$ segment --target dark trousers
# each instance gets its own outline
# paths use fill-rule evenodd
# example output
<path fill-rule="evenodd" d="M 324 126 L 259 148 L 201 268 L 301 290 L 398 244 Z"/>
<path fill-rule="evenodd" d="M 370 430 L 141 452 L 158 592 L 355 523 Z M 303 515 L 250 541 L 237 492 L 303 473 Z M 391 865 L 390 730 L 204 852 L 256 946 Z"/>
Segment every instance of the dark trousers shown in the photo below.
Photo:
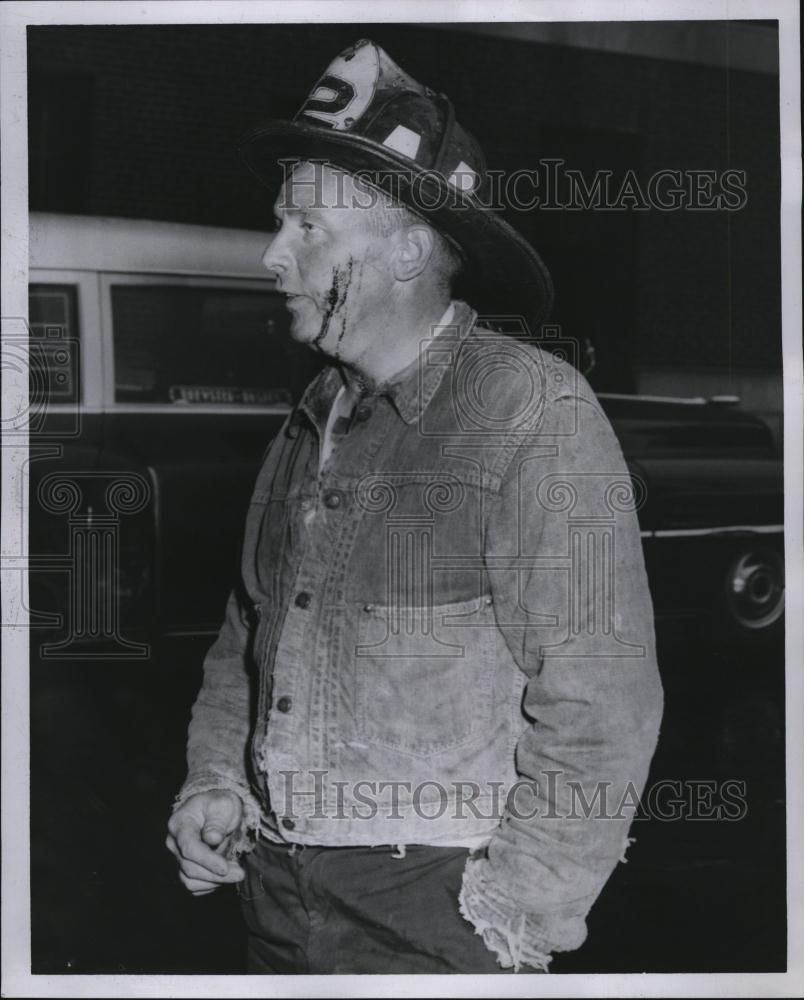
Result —
<path fill-rule="evenodd" d="M 241 859 L 247 874 L 239 888 L 243 913 L 249 932 L 248 971 L 253 973 L 300 974 L 352 973 L 500 973 L 504 972 L 471 924 L 459 912 L 458 897 L 469 850 L 408 845 L 405 857 L 394 857 L 391 847 L 290 847 L 261 841 L 255 850 Z"/>

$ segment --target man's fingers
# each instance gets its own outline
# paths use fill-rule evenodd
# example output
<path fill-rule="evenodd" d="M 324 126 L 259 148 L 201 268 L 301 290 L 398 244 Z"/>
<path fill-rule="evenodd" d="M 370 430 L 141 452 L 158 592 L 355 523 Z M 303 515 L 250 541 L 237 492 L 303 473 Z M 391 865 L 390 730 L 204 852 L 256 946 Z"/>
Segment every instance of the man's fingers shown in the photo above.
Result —
<path fill-rule="evenodd" d="M 228 884 L 241 881 L 245 876 L 243 869 L 235 863 L 231 862 L 225 875 L 211 874 L 209 870 L 191 861 L 182 858 L 180 862 L 180 871 L 188 878 L 218 884 Z"/>
<path fill-rule="evenodd" d="M 172 855 L 178 859 L 181 860 L 181 854 L 177 842 L 176 837 L 169 833 L 164 844 Z"/>
<path fill-rule="evenodd" d="M 180 882 L 194 895 L 205 895 L 214 891 L 219 887 L 219 883 L 210 882 L 202 879 L 192 879 L 187 877 L 180 870 L 179 874 Z"/>
<path fill-rule="evenodd" d="M 227 861 L 203 842 L 200 837 L 200 832 L 197 827 L 191 828 L 183 827 L 176 840 L 179 853 L 182 859 L 196 863 L 211 873 L 223 876 L 227 874 L 229 866 Z"/>
<path fill-rule="evenodd" d="M 245 875 L 236 862 L 229 862 L 224 856 L 233 832 L 241 821 L 243 808 L 241 800 L 234 792 L 213 790 L 191 796 L 175 810 L 168 823 L 167 849 L 179 860 L 181 881 L 195 895 L 203 895 L 213 891 L 218 885 L 240 881 Z"/>
<path fill-rule="evenodd" d="M 236 796 L 223 794 L 211 799 L 206 806 L 204 823 L 201 835 L 204 842 L 212 846 L 218 846 L 236 827 L 240 821 L 242 813 L 242 805 Z"/>
<path fill-rule="evenodd" d="M 168 831 L 170 836 L 176 837 L 185 820 L 186 822 L 185 815 L 180 812 L 176 812 L 170 817 L 167 824 Z"/>
<path fill-rule="evenodd" d="M 208 845 L 212 847 L 218 847 L 227 835 L 228 831 L 218 824 L 214 822 L 207 822 L 204 826 L 201 832 L 202 840 Z"/>

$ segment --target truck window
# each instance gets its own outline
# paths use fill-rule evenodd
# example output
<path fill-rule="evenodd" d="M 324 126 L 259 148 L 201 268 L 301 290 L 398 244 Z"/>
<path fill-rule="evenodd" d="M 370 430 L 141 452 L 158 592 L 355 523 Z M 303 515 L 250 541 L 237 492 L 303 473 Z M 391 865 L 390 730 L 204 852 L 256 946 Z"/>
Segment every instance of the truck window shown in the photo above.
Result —
<path fill-rule="evenodd" d="M 288 335 L 289 319 L 281 297 L 276 292 L 208 286 L 119 284 L 111 286 L 115 363 L 115 397 L 118 402 L 187 405 L 290 405 L 309 379 L 310 351 L 299 347 Z"/>
<path fill-rule="evenodd" d="M 36 283 L 29 286 L 29 396 L 31 403 L 72 404 L 79 402 L 80 392 L 77 310 L 77 287 L 70 285 Z"/>

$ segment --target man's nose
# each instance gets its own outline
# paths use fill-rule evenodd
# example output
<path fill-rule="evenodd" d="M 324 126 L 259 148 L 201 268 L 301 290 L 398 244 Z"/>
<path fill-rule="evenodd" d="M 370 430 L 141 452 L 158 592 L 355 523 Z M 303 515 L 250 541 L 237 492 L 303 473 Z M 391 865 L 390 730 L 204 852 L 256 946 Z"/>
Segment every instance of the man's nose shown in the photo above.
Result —
<path fill-rule="evenodd" d="M 262 262 L 264 267 L 275 275 L 278 280 L 282 279 L 289 269 L 291 265 L 291 257 L 288 249 L 286 240 L 283 239 L 281 234 L 277 234 L 266 248 L 262 257 Z"/>

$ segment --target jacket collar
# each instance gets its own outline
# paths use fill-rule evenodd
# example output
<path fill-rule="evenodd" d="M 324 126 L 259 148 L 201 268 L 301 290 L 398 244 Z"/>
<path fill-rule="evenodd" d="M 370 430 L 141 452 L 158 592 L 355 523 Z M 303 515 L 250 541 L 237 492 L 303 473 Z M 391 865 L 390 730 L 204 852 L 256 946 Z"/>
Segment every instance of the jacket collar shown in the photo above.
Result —
<path fill-rule="evenodd" d="M 437 339 L 439 345 L 459 345 L 471 331 L 477 318 L 477 313 L 463 301 L 454 300 L 445 316 L 448 320 L 431 341 L 422 344 L 419 356 L 405 368 L 372 394 L 375 398 L 381 396 L 388 398 L 403 421 L 409 425 L 419 420 L 430 402 L 451 363 L 422 364 Z M 335 365 L 329 365 L 313 380 L 305 391 L 291 416 L 289 432 L 294 434 L 302 412 L 320 429 L 324 426 L 333 401 L 343 381 L 340 371 Z M 366 397 L 366 404 L 373 397 Z"/>

